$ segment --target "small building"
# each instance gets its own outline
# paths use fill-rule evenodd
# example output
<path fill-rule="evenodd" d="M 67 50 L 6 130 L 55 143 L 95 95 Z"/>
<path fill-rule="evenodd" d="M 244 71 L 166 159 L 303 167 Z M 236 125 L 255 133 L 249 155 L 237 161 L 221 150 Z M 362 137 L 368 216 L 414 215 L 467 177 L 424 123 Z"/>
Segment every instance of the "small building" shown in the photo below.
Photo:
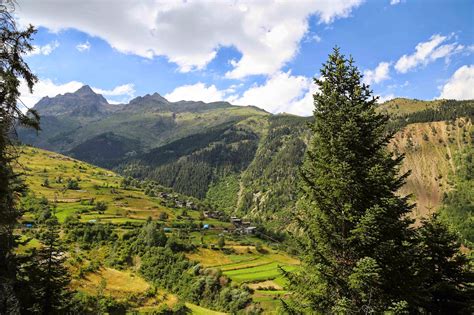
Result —
<path fill-rule="evenodd" d="M 255 234 L 257 227 L 251 226 L 244 228 L 243 230 L 245 234 Z"/>
<path fill-rule="evenodd" d="M 206 217 L 218 219 L 224 214 L 220 211 L 204 211 L 204 216 Z"/>
<path fill-rule="evenodd" d="M 169 194 L 165 192 L 159 192 L 158 195 L 160 197 L 166 199 L 169 197 Z"/>
<path fill-rule="evenodd" d="M 236 226 L 240 226 L 242 222 L 242 220 L 236 217 L 231 217 L 230 221 Z"/>
<path fill-rule="evenodd" d="M 209 229 L 209 224 L 204 224 L 203 227 L 203 229 L 207 229 L 205 230 Z"/>
<path fill-rule="evenodd" d="M 197 208 L 196 204 L 192 201 L 186 201 L 186 207 L 193 210 L 197 210 Z"/>

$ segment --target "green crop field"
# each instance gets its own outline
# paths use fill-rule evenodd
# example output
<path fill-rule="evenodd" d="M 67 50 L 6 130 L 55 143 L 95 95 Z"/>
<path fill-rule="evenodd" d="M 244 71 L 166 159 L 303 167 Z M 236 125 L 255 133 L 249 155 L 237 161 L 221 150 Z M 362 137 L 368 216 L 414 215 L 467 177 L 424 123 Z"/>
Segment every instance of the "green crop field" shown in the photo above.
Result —
<path fill-rule="evenodd" d="M 191 303 L 186 303 L 186 306 L 191 310 L 192 314 L 197 315 L 222 315 L 226 314 L 226 313 L 214 311 Z"/>
<path fill-rule="evenodd" d="M 297 268 L 294 266 L 282 266 L 275 262 L 270 264 L 264 263 L 260 265 L 248 268 L 243 268 L 235 270 L 229 271 L 224 272 L 224 274 L 230 277 L 233 281 L 240 282 L 254 282 L 259 281 L 272 280 L 282 275 L 279 269 L 279 266 L 286 271 L 292 271 Z"/>
<path fill-rule="evenodd" d="M 265 314 L 277 314 L 280 307 L 280 298 L 285 298 L 290 294 L 287 290 L 287 281 L 280 271 L 280 267 L 287 271 L 295 271 L 298 267 L 299 261 L 281 252 L 268 249 L 266 253 L 260 253 L 256 252 L 254 247 L 250 247 L 250 252 L 246 251 L 239 254 L 224 255 L 220 250 L 201 250 L 197 253 L 193 254 L 190 258 L 195 260 L 199 260 L 207 266 L 221 269 L 225 275 L 232 279 L 236 283 L 244 283 L 255 290 L 253 296 L 253 300 L 259 303 L 263 309 Z M 229 249 L 235 248 L 239 248 L 239 246 L 228 245 Z"/>

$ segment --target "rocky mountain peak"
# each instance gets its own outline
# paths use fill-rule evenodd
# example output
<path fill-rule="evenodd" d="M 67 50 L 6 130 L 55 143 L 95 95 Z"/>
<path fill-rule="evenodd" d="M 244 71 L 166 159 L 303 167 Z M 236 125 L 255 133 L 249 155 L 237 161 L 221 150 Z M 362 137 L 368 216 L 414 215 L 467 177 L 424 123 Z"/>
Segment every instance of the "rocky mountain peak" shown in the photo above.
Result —
<path fill-rule="evenodd" d="M 93 117 L 106 111 L 106 107 L 108 104 L 107 100 L 100 94 L 95 93 L 89 85 L 85 85 L 73 93 L 69 93 L 58 95 L 54 97 L 44 97 L 35 105 L 35 109 L 37 109 L 41 115 L 56 116 L 66 115 L 75 116 L 82 116 Z"/>

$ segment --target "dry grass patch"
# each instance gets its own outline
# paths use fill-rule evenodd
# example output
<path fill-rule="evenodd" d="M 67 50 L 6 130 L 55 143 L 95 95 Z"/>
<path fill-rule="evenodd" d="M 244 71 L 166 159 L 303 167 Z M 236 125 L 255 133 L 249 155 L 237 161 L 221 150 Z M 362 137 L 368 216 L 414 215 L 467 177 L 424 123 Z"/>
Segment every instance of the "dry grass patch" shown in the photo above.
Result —
<path fill-rule="evenodd" d="M 98 272 L 90 273 L 86 275 L 84 279 L 78 280 L 74 280 L 72 284 L 74 288 L 92 295 L 97 293 L 102 281 L 105 280 L 105 284 L 104 294 L 115 297 L 123 297 L 131 293 L 136 293 L 140 294 L 146 292 L 150 287 L 146 281 L 130 272 L 126 271 L 121 271 L 110 268 L 101 268 Z"/>
<path fill-rule="evenodd" d="M 284 288 L 272 280 L 266 280 L 268 281 L 264 281 L 253 283 L 248 284 L 247 286 L 252 289 L 255 290 L 259 289 L 260 290 L 265 290 L 272 289 L 279 290 L 283 290 Z"/>
<path fill-rule="evenodd" d="M 251 246 L 237 245 L 233 245 L 231 246 L 227 246 L 230 247 L 234 250 L 236 254 L 245 254 L 249 252 L 249 251 L 254 252 L 256 251 L 255 246 Z"/>
<path fill-rule="evenodd" d="M 405 159 L 401 169 L 402 173 L 411 170 L 411 174 L 407 179 L 407 183 L 400 190 L 401 195 L 413 194 L 417 205 L 412 214 L 413 218 L 418 220 L 430 213 L 436 212 L 442 203 L 443 193 L 452 189 L 449 179 L 452 174 L 456 171 L 453 162 L 453 156 L 467 145 L 463 140 L 464 133 L 468 135 L 472 132 L 472 123 L 462 118 L 456 120 L 454 124 L 449 124 L 443 121 L 437 122 L 410 124 L 396 134 L 389 147 L 393 151 L 397 151 L 405 154 Z M 463 127 L 458 127 L 460 123 Z"/>
<path fill-rule="evenodd" d="M 191 260 L 197 261 L 206 267 L 225 264 L 228 263 L 233 263 L 225 254 L 220 251 L 202 248 L 200 248 L 195 252 L 186 254 L 186 257 Z"/>

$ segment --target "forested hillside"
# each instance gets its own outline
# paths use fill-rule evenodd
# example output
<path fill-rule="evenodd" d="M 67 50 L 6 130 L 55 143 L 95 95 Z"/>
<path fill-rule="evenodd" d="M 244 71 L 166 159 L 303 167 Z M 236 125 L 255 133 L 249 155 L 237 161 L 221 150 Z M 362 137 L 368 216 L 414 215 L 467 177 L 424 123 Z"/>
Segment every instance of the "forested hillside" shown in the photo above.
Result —
<path fill-rule="evenodd" d="M 230 214 L 237 213 L 259 221 L 270 222 L 274 225 L 286 225 L 287 213 L 294 207 L 298 192 L 296 186 L 298 171 L 309 137 L 308 125 L 313 119 L 287 115 L 272 115 L 252 107 L 233 106 L 227 103 L 169 102 L 158 94 L 148 95 L 134 99 L 129 104 L 111 105 L 89 88 L 85 87 L 76 92 L 40 101 L 37 106 L 40 113 L 44 112 L 42 123 L 43 130 L 38 137 L 20 129 L 20 139 L 25 142 L 64 153 L 83 160 L 115 170 L 125 175 L 141 179 L 151 179 L 178 192 L 206 200 Z M 445 195 L 453 186 L 452 176 L 456 176 L 455 157 L 464 149 L 472 146 L 472 118 L 474 114 L 474 102 L 445 100 L 429 101 L 394 99 L 379 106 L 378 110 L 391 116 L 386 130 L 396 133 L 391 146 L 396 153 L 406 154 L 403 170 L 413 170 L 402 193 L 413 194 L 413 201 L 418 204 L 413 214 L 417 219 L 439 208 Z"/>

